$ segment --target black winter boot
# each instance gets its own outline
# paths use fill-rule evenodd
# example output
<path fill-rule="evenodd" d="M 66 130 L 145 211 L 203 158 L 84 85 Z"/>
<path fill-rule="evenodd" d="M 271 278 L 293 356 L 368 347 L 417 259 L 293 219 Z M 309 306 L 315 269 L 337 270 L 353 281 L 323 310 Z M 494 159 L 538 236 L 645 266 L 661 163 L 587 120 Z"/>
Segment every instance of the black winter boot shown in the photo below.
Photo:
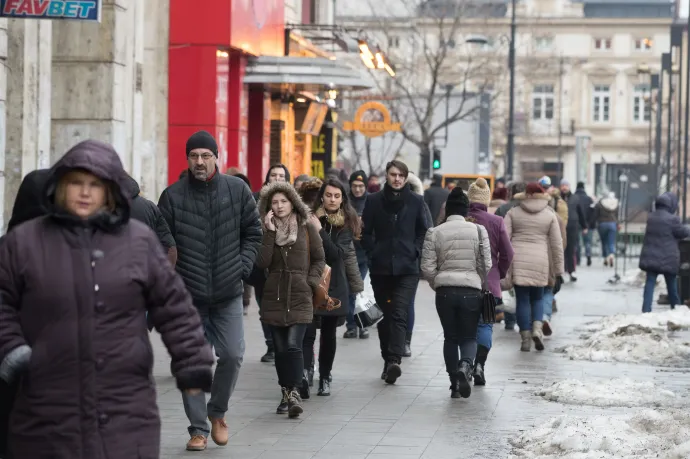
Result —
<path fill-rule="evenodd" d="M 320 378 L 319 382 L 319 386 L 317 395 L 320 396 L 330 396 L 331 394 L 330 382 L 330 378 Z"/>
<path fill-rule="evenodd" d="M 395 384 L 397 380 L 402 374 L 401 368 L 399 362 L 389 361 L 386 368 L 386 373 L 385 382 L 388 384 Z"/>
<path fill-rule="evenodd" d="M 472 371 L 471 364 L 467 361 L 462 361 L 460 368 L 457 375 L 457 390 L 460 394 L 462 398 L 469 398 L 471 394 L 471 387 L 470 383 L 472 376 Z"/>
<path fill-rule="evenodd" d="M 484 370 L 486 361 L 489 353 L 489 349 L 485 346 L 479 345 L 478 347 L 472 376 L 473 376 L 475 386 L 484 386 L 486 383 L 485 372 Z"/>
<path fill-rule="evenodd" d="M 277 415 L 278 414 L 287 414 L 288 412 L 288 401 L 289 395 L 288 397 L 289 392 L 288 388 L 284 387 L 281 387 L 281 391 L 282 397 L 281 401 L 276 410 Z"/>
<path fill-rule="evenodd" d="M 308 370 L 304 370 L 303 372 L 303 376 L 300 389 L 300 395 L 303 400 L 310 399 L 309 371 Z"/>
<path fill-rule="evenodd" d="M 381 372 L 381 380 L 386 380 L 387 378 L 387 373 L 388 363 L 386 362 L 384 362 L 382 374 Z"/>
<path fill-rule="evenodd" d="M 403 357 L 411 357 L 412 353 L 411 350 L 411 346 L 412 332 L 408 331 L 406 337 L 404 348 Z"/>
<path fill-rule="evenodd" d="M 288 414 L 290 418 L 296 418 L 303 413 L 302 402 L 297 388 L 291 388 L 287 394 L 288 398 Z"/>

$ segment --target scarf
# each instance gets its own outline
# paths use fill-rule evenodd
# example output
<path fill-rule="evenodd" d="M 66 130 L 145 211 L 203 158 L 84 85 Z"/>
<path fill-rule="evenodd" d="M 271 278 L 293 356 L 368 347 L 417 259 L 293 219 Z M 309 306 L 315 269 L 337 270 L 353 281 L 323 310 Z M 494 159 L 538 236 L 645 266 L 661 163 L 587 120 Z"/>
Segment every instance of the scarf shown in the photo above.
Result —
<path fill-rule="evenodd" d="M 383 187 L 384 199 L 384 208 L 388 213 L 393 214 L 397 214 L 401 211 L 404 206 L 404 193 L 408 187 L 407 183 L 401 190 L 395 190 L 387 183 Z"/>
<path fill-rule="evenodd" d="M 338 211 L 334 213 L 327 213 L 323 207 L 321 207 L 316 211 L 315 215 L 320 219 L 325 217 L 327 222 L 333 227 L 343 227 L 345 223 L 345 217 L 344 213 L 342 209 L 338 209 Z"/>
<path fill-rule="evenodd" d="M 274 223 L 276 227 L 276 237 L 275 241 L 276 245 L 281 247 L 293 244 L 296 242 L 298 231 L 298 226 L 297 217 L 293 211 L 287 218 L 283 219 L 274 218 Z"/>

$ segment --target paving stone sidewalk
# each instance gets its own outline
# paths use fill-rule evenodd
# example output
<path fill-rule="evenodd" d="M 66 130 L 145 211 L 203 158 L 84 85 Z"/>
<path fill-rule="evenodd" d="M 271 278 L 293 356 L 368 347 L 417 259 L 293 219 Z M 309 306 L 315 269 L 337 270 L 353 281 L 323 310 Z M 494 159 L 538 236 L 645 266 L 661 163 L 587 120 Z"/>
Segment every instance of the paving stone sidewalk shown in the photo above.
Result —
<path fill-rule="evenodd" d="M 435 309 L 433 292 L 426 283 L 420 283 L 416 306 L 416 320 L 412 357 L 403 361 L 403 375 L 395 386 L 387 386 L 379 379 L 382 363 L 375 331 L 369 340 L 344 340 L 340 329 L 338 335 L 338 349 L 333 372 L 332 397 L 313 397 L 305 403 L 305 413 L 298 421 L 274 414 L 279 397 L 275 367 L 258 362 L 265 348 L 255 304 L 245 319 L 247 348 L 242 373 L 227 418 L 231 433 L 229 446 L 217 447 L 209 440 L 209 448 L 203 453 L 186 452 L 187 426 L 180 395 L 169 372 L 169 358 L 157 334 L 152 335 L 156 356 L 155 376 L 158 386 L 158 398 L 163 424 L 161 457 L 168 459 L 193 457 L 255 459 L 443 459 L 502 458 L 510 454 L 508 439 L 552 416 L 565 413 L 592 415 L 602 411 L 597 408 L 570 406 L 547 402 L 532 394 L 546 383 L 568 378 L 581 379 L 623 377 L 644 381 L 662 378 L 689 385 L 687 374 L 666 370 L 662 372 L 642 366 L 571 361 L 551 350 L 578 339 L 577 326 L 601 316 L 622 312 L 635 313 L 641 309 L 641 290 L 622 285 L 612 286 L 606 283 L 613 271 L 595 266 L 578 270 L 579 282 L 566 284 L 558 297 L 560 311 L 552 321 L 555 334 L 547 342 L 547 352 L 519 352 L 519 335 L 497 326 L 494 332 L 494 346 L 487 365 L 488 386 L 474 389 L 470 399 L 451 400 L 442 355 L 443 337 Z"/>

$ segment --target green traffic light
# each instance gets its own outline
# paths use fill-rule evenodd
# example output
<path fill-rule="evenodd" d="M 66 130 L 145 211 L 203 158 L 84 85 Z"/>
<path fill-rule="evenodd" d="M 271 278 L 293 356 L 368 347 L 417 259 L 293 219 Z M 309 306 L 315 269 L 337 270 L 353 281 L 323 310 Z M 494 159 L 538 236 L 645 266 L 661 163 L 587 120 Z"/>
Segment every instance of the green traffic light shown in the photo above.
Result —
<path fill-rule="evenodd" d="M 440 160 L 437 159 L 433 161 L 433 169 L 440 169 L 441 165 Z"/>

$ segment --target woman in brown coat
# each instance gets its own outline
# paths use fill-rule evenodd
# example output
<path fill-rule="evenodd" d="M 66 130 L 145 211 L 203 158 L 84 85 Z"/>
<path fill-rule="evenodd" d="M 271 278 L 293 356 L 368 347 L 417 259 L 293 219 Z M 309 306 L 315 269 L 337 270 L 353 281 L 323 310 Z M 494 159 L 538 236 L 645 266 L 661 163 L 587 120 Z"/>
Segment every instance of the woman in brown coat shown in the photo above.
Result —
<path fill-rule="evenodd" d="M 509 211 L 505 218 L 505 225 L 515 253 L 511 268 L 512 280 L 516 296 L 516 314 L 522 340 L 521 351 L 530 351 L 533 340 L 537 350 L 544 350 L 543 337 L 543 302 L 544 288 L 548 286 L 550 275 L 561 276 L 564 270 L 563 249 L 562 237 L 557 216 L 547 207 L 551 198 L 538 183 L 529 183 L 526 188 L 526 193 L 516 195 L 515 199 L 520 200 L 520 204 Z"/>
<path fill-rule="evenodd" d="M 47 216 L 27 221 L 8 234 L 0 251 L 0 376 L 7 381 L 21 378 L 11 421 L 9 453 L 14 458 L 49 459 L 155 459 L 159 457 L 160 423 L 152 374 L 153 356 L 145 318 L 147 310 L 170 353 L 179 390 L 211 390 L 213 354 L 205 340 L 201 322 L 184 285 L 168 261 L 154 233 L 145 224 L 129 219 L 129 205 L 125 192 L 125 174 L 117 153 L 107 144 L 90 140 L 74 146 L 51 170 L 43 195 Z"/>
<path fill-rule="evenodd" d="M 261 320 L 271 328 L 275 350 L 276 369 L 283 396 L 277 410 L 278 414 L 288 413 L 289 417 L 298 417 L 303 411 L 299 389 L 302 380 L 304 364 L 302 345 L 306 329 L 313 319 L 313 293 L 319 284 L 325 265 L 324 249 L 318 230 L 308 223 L 310 212 L 293 187 L 288 182 L 274 182 L 264 186 L 260 194 L 259 209 L 264 226 L 263 241 L 256 260 L 256 267 L 266 269 L 268 273 L 260 307 Z"/>

